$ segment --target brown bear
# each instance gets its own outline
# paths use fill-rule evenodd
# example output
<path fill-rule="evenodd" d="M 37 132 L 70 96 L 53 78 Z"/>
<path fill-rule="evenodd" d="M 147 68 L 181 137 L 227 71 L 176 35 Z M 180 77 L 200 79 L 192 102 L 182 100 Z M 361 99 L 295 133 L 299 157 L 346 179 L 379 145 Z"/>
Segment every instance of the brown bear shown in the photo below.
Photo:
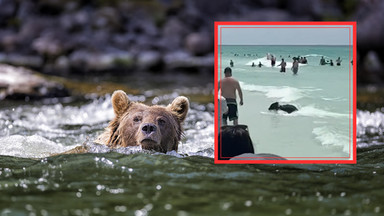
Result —
<path fill-rule="evenodd" d="M 141 145 L 143 149 L 152 150 L 165 153 L 173 150 L 177 151 L 179 142 L 183 133 L 182 130 L 181 123 L 185 120 L 189 107 L 189 102 L 186 97 L 180 96 L 174 99 L 172 103 L 165 107 L 156 105 L 150 106 L 137 102 L 134 102 L 130 100 L 124 91 L 118 90 L 113 93 L 111 100 L 115 116 L 104 131 L 94 142 L 99 144 L 103 144 L 113 148 L 119 147 L 136 146 Z M 65 153 L 82 153 L 87 152 L 87 148 L 83 145 Z"/>

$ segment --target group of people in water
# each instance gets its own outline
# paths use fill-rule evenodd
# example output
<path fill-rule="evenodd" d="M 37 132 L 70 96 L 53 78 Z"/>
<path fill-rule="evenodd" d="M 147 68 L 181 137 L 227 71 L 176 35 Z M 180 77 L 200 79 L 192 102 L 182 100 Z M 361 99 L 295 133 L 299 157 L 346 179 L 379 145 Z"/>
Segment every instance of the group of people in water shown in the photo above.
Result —
<path fill-rule="evenodd" d="M 291 70 L 296 75 L 298 71 L 299 65 L 299 63 L 303 64 L 307 64 L 308 62 L 306 58 L 307 57 L 303 57 L 297 56 L 299 57 L 294 57 L 292 58 L 293 62 Z M 275 67 L 276 63 L 276 56 L 272 55 L 269 53 L 267 53 L 267 60 L 270 60 L 271 62 L 271 66 L 274 67 Z M 287 62 L 282 57 L 281 61 L 282 62 L 278 65 L 276 66 L 280 66 L 280 72 L 286 72 L 286 70 Z M 230 60 L 230 67 L 234 67 L 234 63 L 233 60 Z M 258 62 L 257 66 L 260 67 L 264 66 L 259 60 L 259 64 Z M 256 67 L 255 63 L 253 61 L 251 67 Z M 288 57 L 290 58 L 290 54 Z M 283 56 L 279 56 L 281 57 Z"/>
<path fill-rule="evenodd" d="M 292 58 L 293 61 L 291 69 L 294 75 L 295 74 L 296 75 L 298 71 L 299 67 L 299 63 L 302 64 L 308 64 L 308 61 L 306 57 L 297 56 L 296 58 L 296 56 Z M 284 73 L 286 70 L 287 63 L 282 56 L 280 56 L 281 60 L 281 63 L 276 66 L 280 67 L 280 72 Z M 334 66 L 334 63 L 332 59 L 326 60 L 323 55 L 320 60 L 320 65 L 327 65 Z M 273 55 L 269 53 L 267 53 L 267 60 L 269 60 L 272 67 L 275 67 L 276 63 L 276 56 Z M 260 67 L 265 66 L 259 61 L 260 62 L 256 65 L 253 61 L 251 67 Z M 340 66 L 342 61 L 340 57 L 338 57 L 335 61 L 337 66 Z M 234 64 L 233 60 L 230 60 L 230 66 L 234 68 Z M 291 58 L 290 54 L 287 58 Z M 351 60 L 351 64 L 353 65 L 353 63 Z"/>
<path fill-rule="evenodd" d="M 325 59 L 323 55 L 320 60 L 320 65 L 324 65 L 329 64 L 330 66 L 334 66 L 333 60 L 332 59 L 328 60 Z M 339 56 L 336 60 L 336 65 L 339 66 L 340 66 L 342 61 L 340 57 Z M 351 64 L 353 64 L 352 61 Z"/>

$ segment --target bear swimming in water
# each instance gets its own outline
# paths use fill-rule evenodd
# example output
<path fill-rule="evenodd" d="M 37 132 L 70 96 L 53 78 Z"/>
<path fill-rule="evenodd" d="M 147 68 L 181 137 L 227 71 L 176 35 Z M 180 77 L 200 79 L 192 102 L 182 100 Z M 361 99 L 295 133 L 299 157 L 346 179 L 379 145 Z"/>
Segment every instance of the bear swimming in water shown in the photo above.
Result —
<path fill-rule="evenodd" d="M 278 110 L 282 110 L 288 113 L 291 113 L 298 110 L 295 106 L 289 104 L 283 105 L 279 105 L 279 103 L 277 102 L 270 104 L 269 110 L 273 110 L 277 111 Z"/>
<path fill-rule="evenodd" d="M 157 106 L 159 105 L 148 106 L 142 103 L 131 101 L 124 91 L 119 90 L 114 92 L 111 99 L 115 116 L 110 122 L 108 127 L 106 127 L 104 131 L 94 142 L 100 144 L 106 145 L 111 148 L 125 147 L 130 146 L 137 146 L 141 145 L 143 149 L 156 151 L 165 153 L 173 150 L 177 151 L 179 142 L 183 132 L 181 124 L 185 119 L 189 109 L 189 102 L 186 97 L 180 96 L 174 99 L 172 103 L 167 106 Z M 83 145 L 64 153 L 85 153 L 88 152 L 87 146 Z"/>

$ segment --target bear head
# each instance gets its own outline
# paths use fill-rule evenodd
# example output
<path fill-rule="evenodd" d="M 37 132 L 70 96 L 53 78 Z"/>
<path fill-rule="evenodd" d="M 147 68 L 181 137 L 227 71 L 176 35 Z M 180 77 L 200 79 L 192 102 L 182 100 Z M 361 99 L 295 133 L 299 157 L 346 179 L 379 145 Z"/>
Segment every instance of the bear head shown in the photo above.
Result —
<path fill-rule="evenodd" d="M 278 102 L 275 102 L 271 104 L 268 110 L 277 110 L 275 111 L 279 110 L 280 107 Z"/>
<path fill-rule="evenodd" d="M 143 149 L 152 150 L 165 153 L 165 152 L 174 150 L 177 151 L 179 142 L 182 135 L 182 130 L 181 123 L 185 120 L 189 107 L 189 102 L 186 97 L 180 96 L 174 99 L 172 103 L 165 107 L 156 105 L 150 106 L 137 102 L 134 102 L 130 100 L 124 91 L 118 90 L 113 93 L 112 98 L 112 103 L 115 116 L 106 129 L 103 134 L 100 135 L 96 142 L 105 144 L 111 147 L 124 147 L 141 145 Z"/>

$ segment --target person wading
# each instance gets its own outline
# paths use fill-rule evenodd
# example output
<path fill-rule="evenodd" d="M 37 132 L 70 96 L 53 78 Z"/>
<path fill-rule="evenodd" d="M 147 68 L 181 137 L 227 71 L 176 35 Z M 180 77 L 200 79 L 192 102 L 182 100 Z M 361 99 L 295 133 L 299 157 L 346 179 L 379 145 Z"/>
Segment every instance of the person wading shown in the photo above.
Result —
<path fill-rule="evenodd" d="M 238 81 L 232 77 L 232 71 L 230 67 L 228 67 L 224 69 L 225 78 L 221 79 L 219 82 L 219 91 L 221 91 L 221 94 L 226 100 L 228 108 L 228 113 L 223 115 L 223 125 L 227 125 L 227 119 L 234 122 L 233 123 L 234 125 L 238 125 L 238 111 L 236 98 L 236 90 L 238 94 L 240 99 L 240 105 L 243 105 L 243 96 L 242 91 L 240 85 Z"/>

